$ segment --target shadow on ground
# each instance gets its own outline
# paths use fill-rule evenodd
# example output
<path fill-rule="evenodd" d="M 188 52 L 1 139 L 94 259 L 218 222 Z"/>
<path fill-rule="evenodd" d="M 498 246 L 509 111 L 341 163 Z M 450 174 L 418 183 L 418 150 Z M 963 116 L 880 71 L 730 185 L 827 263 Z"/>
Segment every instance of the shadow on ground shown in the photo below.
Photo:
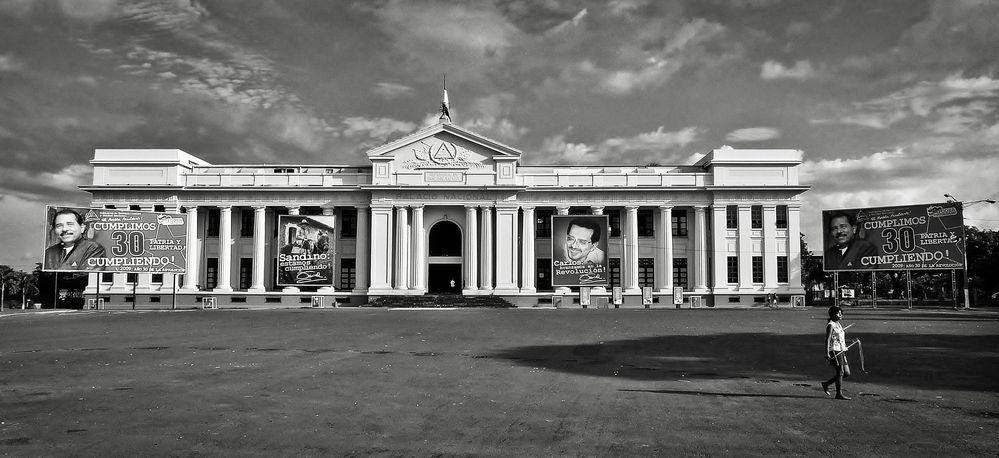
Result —
<path fill-rule="evenodd" d="M 601 342 L 596 344 L 527 346 L 509 349 L 492 355 L 528 366 L 582 375 L 625 378 L 647 381 L 710 379 L 753 379 L 759 383 L 778 382 L 777 377 L 814 382 L 828 378 L 832 372 L 823 357 L 824 345 L 821 335 L 781 335 L 757 333 L 736 333 L 698 336 L 666 336 Z M 847 339 L 861 338 L 867 374 L 861 372 L 860 355 L 855 346 L 849 353 L 855 381 L 925 389 L 952 389 L 991 392 L 999 392 L 999 336 L 985 336 L 909 334 L 869 335 L 853 333 Z"/>

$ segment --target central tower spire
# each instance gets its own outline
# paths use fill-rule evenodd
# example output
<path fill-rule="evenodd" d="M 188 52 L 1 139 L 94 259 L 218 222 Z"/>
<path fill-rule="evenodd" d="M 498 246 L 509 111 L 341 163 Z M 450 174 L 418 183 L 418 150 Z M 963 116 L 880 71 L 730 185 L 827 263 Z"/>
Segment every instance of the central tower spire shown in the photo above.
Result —
<path fill-rule="evenodd" d="M 451 118 L 449 112 L 449 106 L 448 95 L 446 87 L 446 74 L 445 74 L 442 81 L 443 85 L 443 96 L 441 106 L 441 115 L 439 119 L 441 123 L 451 123 Z"/>

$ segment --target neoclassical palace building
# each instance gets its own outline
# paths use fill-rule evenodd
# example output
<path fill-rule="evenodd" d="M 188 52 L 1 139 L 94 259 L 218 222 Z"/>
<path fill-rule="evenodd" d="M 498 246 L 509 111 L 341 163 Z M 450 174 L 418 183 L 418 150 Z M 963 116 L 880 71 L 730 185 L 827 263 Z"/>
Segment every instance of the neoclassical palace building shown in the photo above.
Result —
<path fill-rule="evenodd" d="M 215 165 L 176 149 L 96 149 L 93 184 L 82 187 L 92 194 L 92 207 L 183 213 L 188 217 L 187 275 L 91 273 L 87 294 L 100 296 L 109 304 L 170 302 L 172 294 L 186 303 L 200 303 L 203 297 L 215 297 L 220 306 L 274 306 L 306 303 L 317 294 L 344 304 L 363 305 L 378 297 L 445 293 L 499 296 L 520 307 L 551 304 L 555 295 L 577 296 L 578 288 L 552 288 L 552 243 L 563 243 L 566 234 L 552 234 L 552 215 L 608 215 L 609 286 L 591 289 L 592 296 L 609 297 L 620 286 L 622 307 L 643 307 L 643 288 L 651 288 L 656 306 L 673 306 L 675 287 L 704 306 L 753 306 L 774 292 L 785 302 L 802 294 L 799 230 L 800 195 L 809 188 L 799 184 L 800 150 L 715 148 L 693 164 L 671 165 L 558 166 L 524 165 L 519 150 L 461 128 L 442 115 L 442 122 L 367 152 L 368 165 Z M 279 286 L 277 276 L 280 215 L 323 215 L 334 222 L 331 236 L 335 254 L 332 286 L 314 287 Z"/>

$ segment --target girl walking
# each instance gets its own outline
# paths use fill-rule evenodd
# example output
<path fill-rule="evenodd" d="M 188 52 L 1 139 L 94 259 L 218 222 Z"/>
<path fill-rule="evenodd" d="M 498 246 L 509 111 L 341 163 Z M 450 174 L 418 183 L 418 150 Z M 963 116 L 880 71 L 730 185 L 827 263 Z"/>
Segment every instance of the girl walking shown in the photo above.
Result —
<path fill-rule="evenodd" d="M 831 366 L 835 368 L 835 375 L 828 380 L 821 383 L 823 390 L 826 395 L 830 395 L 829 386 L 835 384 L 836 392 L 835 399 L 850 400 L 850 398 L 843 395 L 842 388 L 842 382 L 844 378 L 849 377 L 850 373 L 848 362 L 846 356 L 846 352 L 847 348 L 844 329 L 840 323 L 843 315 L 842 309 L 837 306 L 833 306 L 828 309 L 829 319 L 826 326 L 826 346 L 827 358 Z"/>

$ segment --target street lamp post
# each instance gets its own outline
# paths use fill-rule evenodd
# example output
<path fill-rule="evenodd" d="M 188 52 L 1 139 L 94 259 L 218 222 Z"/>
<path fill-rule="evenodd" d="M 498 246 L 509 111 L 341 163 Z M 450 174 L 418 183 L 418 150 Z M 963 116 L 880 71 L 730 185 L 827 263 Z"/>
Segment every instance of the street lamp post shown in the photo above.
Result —
<path fill-rule="evenodd" d="M 964 309 L 970 309 L 969 286 L 970 282 L 969 275 L 969 268 L 967 260 L 967 236 L 965 235 L 964 239 L 965 249 L 963 250 L 964 262 L 964 279 L 963 283 L 964 303 Z M 948 202 L 961 203 L 962 208 L 967 208 L 976 204 L 983 203 L 994 204 L 997 202 L 992 199 L 982 199 L 964 202 L 960 201 L 950 194 L 944 194 L 944 197 L 948 198 Z M 962 226 L 964 226 L 963 217 L 963 211 L 962 214 Z"/>

